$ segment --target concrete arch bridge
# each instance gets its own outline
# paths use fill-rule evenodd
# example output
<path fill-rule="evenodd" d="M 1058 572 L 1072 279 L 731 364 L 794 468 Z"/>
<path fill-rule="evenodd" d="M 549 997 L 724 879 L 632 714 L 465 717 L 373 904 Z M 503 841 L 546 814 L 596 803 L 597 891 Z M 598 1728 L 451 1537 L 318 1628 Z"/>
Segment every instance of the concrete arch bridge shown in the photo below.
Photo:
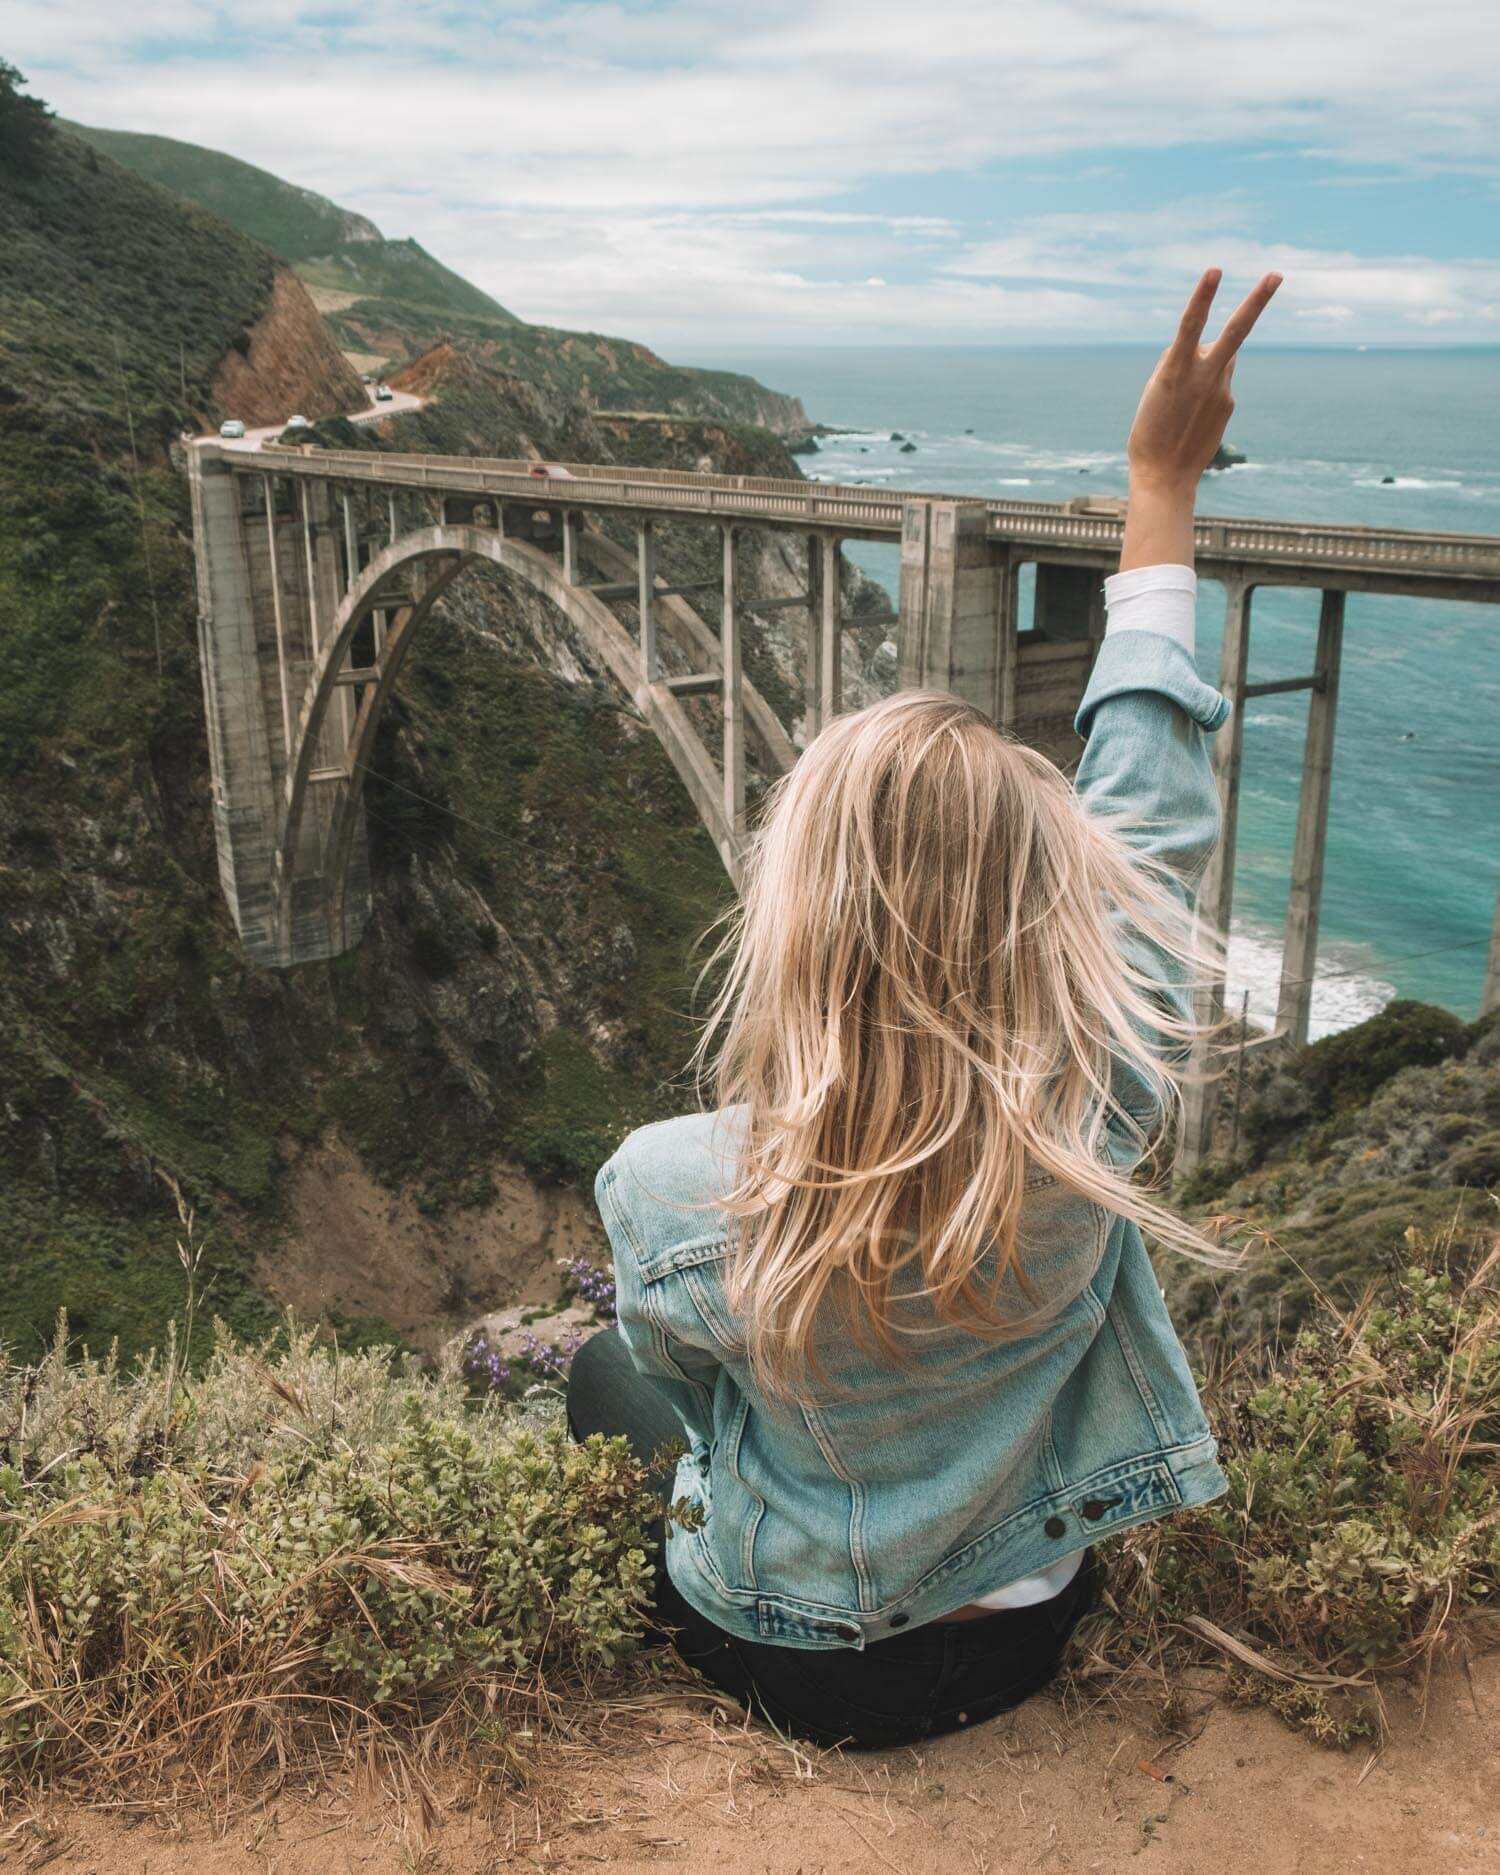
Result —
<path fill-rule="evenodd" d="M 898 683 L 954 691 L 1067 767 L 1079 750 L 1070 724 L 1103 629 L 1102 576 L 1117 564 L 1124 517 L 1119 501 L 1011 502 L 789 480 L 488 459 L 231 445 L 205 439 L 189 447 L 203 670 L 220 877 L 248 956 L 281 967 L 335 955 L 359 941 L 370 909 L 362 792 L 376 728 L 425 620 L 465 568 L 489 563 L 554 604 L 634 704 L 677 768 L 732 877 L 744 850 L 747 742 L 769 773 L 785 771 L 803 742 L 843 707 L 840 543 L 851 539 L 899 544 Z M 1316 947 L 1346 593 L 1354 591 L 1500 603 L 1500 538 L 1203 518 L 1196 529 L 1199 572 L 1227 588 L 1221 684 L 1233 700 L 1306 689 L 1310 704 L 1276 1034 L 1306 1039 Z M 1267 584 L 1317 587 L 1323 596 L 1313 671 L 1259 684 L 1246 682 L 1252 593 Z M 801 720 L 784 723 L 743 673 L 744 622 L 789 610 L 805 632 Z M 1202 891 L 1205 912 L 1221 930 L 1229 927 L 1244 716 L 1239 708 L 1214 748 L 1226 816 L 1224 840 Z M 746 594 L 739 546 L 746 529 L 790 532 L 806 543 L 807 589 L 791 596 Z M 674 587 L 657 572 L 658 543 L 666 526 L 714 530 L 718 576 L 692 588 Z M 1500 911 L 1497 907 L 1483 1006 L 1500 1005 Z M 1033 604 L 1023 618 L 1021 571 L 1035 566 Z M 634 551 L 603 530 L 607 521 L 626 524 Z M 713 702 L 706 736 L 692 698 Z"/>

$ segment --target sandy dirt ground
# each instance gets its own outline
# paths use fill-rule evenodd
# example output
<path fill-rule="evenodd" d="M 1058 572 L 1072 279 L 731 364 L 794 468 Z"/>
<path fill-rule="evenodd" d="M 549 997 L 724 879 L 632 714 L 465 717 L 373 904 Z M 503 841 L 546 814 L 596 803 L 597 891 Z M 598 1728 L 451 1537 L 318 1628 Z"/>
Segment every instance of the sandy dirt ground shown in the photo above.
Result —
<path fill-rule="evenodd" d="M 660 1692 L 622 1706 L 602 1748 L 552 1744 L 531 1793 L 481 1803 L 455 1789 L 400 1813 L 366 1793 L 285 1794 L 236 1820 L 222 1833 L 192 1821 L 174 1829 L 73 1808 L 26 1814 L 0 1829 L 0 1870 L 12 1875 L 255 1875 L 483 1875 L 496 1870 L 616 1871 L 616 1875 L 880 1875 L 1081 1875 L 1136 1867 L 1162 1875 L 1496 1875 L 1500 1868 L 1500 1655 L 1434 1682 L 1424 1720 L 1413 1696 L 1390 1700 L 1391 1738 L 1380 1752 L 1327 1753 L 1293 1734 L 1265 1710 L 1208 1705 L 1193 1740 L 1180 1748 L 1104 1708 L 1074 1718 L 1050 1695 L 973 1732 L 896 1754 L 801 1754 L 700 1699 Z"/>

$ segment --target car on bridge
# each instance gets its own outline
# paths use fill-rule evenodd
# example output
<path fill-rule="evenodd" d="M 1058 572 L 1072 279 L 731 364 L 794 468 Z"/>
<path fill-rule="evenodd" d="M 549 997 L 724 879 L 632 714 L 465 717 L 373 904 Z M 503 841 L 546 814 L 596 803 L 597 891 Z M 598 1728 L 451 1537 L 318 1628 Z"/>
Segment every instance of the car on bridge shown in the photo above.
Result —
<path fill-rule="evenodd" d="M 560 479 L 571 480 L 577 478 L 563 466 L 544 462 L 538 462 L 531 465 L 528 472 L 531 477 L 543 479 Z"/>
<path fill-rule="evenodd" d="M 296 414 L 289 417 L 285 425 L 285 431 L 291 431 L 304 430 L 312 427 L 309 421 L 304 415 Z"/>
<path fill-rule="evenodd" d="M 375 401 L 380 402 L 392 401 L 394 395 L 389 386 L 383 382 L 376 386 L 374 393 Z"/>
<path fill-rule="evenodd" d="M 246 429 L 243 421 L 236 419 L 227 419 L 219 427 L 219 433 L 222 438 L 231 439 L 240 439 L 245 437 Z"/>

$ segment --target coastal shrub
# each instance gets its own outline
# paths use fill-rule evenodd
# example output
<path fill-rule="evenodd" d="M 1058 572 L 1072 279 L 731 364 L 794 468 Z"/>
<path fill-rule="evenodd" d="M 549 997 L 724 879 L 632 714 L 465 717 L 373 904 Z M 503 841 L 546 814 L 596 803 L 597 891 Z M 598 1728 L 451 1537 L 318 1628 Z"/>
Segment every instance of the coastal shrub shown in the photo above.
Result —
<path fill-rule="evenodd" d="M 1093 1627 L 1097 1666 L 1167 1664 L 1175 1684 L 1190 1659 L 1230 1658 L 1239 1687 L 1323 1739 L 1344 1744 L 1377 1730 L 1376 1675 L 1426 1664 L 1447 1645 L 1457 1649 L 1500 1603 L 1500 1377 L 1500 1240 L 1468 1278 L 1457 1283 L 1447 1269 L 1451 1245 L 1412 1232 L 1406 1269 L 1345 1317 L 1326 1308 L 1303 1328 L 1275 1371 L 1257 1380 L 1244 1360 L 1205 1392 L 1229 1491 L 1205 1507 L 1127 1535 L 1110 1554 L 1110 1612 Z"/>
<path fill-rule="evenodd" d="M 1489 1188 L 1500 1186 L 1500 1129 L 1486 1133 L 1459 1147 L 1448 1158 L 1444 1170 L 1449 1182 Z"/>
<path fill-rule="evenodd" d="M 1470 1041 L 1470 1028 L 1448 1010 L 1411 1000 L 1397 999 L 1365 1022 L 1317 1041 L 1289 1056 L 1247 1105 L 1244 1122 L 1246 1138 L 1260 1157 L 1289 1135 L 1363 1106 L 1374 1092 L 1404 1068 L 1433 1065 L 1465 1053 Z"/>
<path fill-rule="evenodd" d="M 134 1798 L 210 1761 L 235 1774 L 375 1738 L 479 1746 L 513 1763 L 550 1701 L 631 1653 L 650 1586 L 645 1523 L 660 1511 L 623 1439 L 572 1444 L 557 1418 L 470 1400 L 455 1370 L 424 1377 L 378 1353 L 341 1354 L 294 1330 L 280 1352 L 220 1339 L 199 1376 L 186 1374 L 174 1348 L 129 1374 L 112 1359 L 71 1359 L 63 1335 L 41 1363 L 0 1369 L 0 1793 L 48 1778 L 128 1786 Z"/>

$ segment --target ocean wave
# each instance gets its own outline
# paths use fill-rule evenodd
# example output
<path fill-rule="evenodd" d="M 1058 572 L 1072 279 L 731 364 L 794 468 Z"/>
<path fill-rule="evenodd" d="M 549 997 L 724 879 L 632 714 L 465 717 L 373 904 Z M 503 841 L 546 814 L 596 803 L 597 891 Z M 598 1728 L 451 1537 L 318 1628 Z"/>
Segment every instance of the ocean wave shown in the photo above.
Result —
<path fill-rule="evenodd" d="M 1315 1039 L 1347 1029 L 1377 1013 L 1397 994 L 1395 985 L 1362 968 L 1357 948 L 1332 946 L 1316 965 L 1311 1005 L 1310 1038 Z M 1278 937 L 1237 920 L 1232 925 L 1227 951 L 1226 1009 L 1232 1018 L 1239 1015 L 1247 992 L 1250 1024 L 1267 1029 L 1274 1024 L 1279 996 L 1283 948 Z"/>

